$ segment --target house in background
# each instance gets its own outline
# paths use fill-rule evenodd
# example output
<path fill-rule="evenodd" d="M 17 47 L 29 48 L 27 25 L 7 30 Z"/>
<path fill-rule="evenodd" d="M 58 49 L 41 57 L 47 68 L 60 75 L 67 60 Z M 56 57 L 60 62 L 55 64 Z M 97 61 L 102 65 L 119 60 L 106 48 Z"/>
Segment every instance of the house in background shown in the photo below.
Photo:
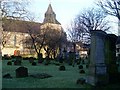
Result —
<path fill-rule="evenodd" d="M 90 48 L 90 44 L 84 44 L 80 42 L 76 42 L 75 48 L 75 52 L 78 53 L 81 58 L 87 58 L 88 57 L 88 53 Z M 67 53 L 68 52 L 74 52 L 74 46 L 72 42 L 68 42 L 66 46 Z"/>

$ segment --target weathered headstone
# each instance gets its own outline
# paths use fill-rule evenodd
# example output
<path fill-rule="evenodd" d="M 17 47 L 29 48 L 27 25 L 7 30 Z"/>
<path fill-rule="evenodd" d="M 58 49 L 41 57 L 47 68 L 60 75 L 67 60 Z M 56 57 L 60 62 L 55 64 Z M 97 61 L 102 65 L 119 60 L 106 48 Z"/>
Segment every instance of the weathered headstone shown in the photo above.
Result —
<path fill-rule="evenodd" d="M 79 65 L 78 67 L 79 69 L 83 69 L 83 65 Z"/>
<path fill-rule="evenodd" d="M 75 57 L 75 53 L 70 51 L 69 54 L 69 65 L 75 64 L 74 63 Z"/>
<path fill-rule="evenodd" d="M 34 62 L 34 58 L 32 57 L 30 57 L 29 60 L 30 63 L 33 63 Z"/>
<path fill-rule="evenodd" d="M 3 74 L 3 78 L 7 78 L 8 79 L 12 78 L 10 74 L 8 73 L 4 75 Z"/>
<path fill-rule="evenodd" d="M 21 61 L 19 60 L 15 60 L 14 63 L 14 65 L 21 65 Z"/>
<path fill-rule="evenodd" d="M 82 85 L 86 83 L 86 80 L 83 78 L 79 78 L 76 82 L 76 84 L 82 84 Z"/>
<path fill-rule="evenodd" d="M 20 56 L 15 56 L 14 66 L 15 65 L 21 65 L 22 61 L 22 57 Z"/>
<path fill-rule="evenodd" d="M 81 74 L 85 74 L 85 72 L 82 68 L 82 71 L 81 69 L 79 73 Z"/>
<path fill-rule="evenodd" d="M 114 77 L 117 76 L 117 67 L 115 63 L 116 63 L 115 52 L 116 49 L 115 48 L 116 36 L 112 34 L 111 35 L 106 33 L 103 31 L 98 30 L 96 31 L 91 31 L 91 41 L 90 56 L 90 60 L 89 71 L 87 80 L 89 84 L 90 83 L 92 85 L 103 84 L 107 84 L 109 82 L 113 82 Z"/>
<path fill-rule="evenodd" d="M 98 82 L 107 83 L 108 79 L 107 81 L 107 67 L 105 63 L 105 42 L 104 44 L 107 35 L 106 33 L 100 30 L 96 30 L 98 31 L 91 31 L 91 39 L 90 54 L 90 58 L 89 71 L 87 80 L 89 84 L 90 83 L 92 85 L 96 85 Z"/>
<path fill-rule="evenodd" d="M 7 64 L 8 65 L 12 65 L 12 61 L 8 61 Z"/>
<path fill-rule="evenodd" d="M 34 63 L 33 61 L 32 66 L 36 66 L 37 65 L 35 61 Z"/>
<path fill-rule="evenodd" d="M 20 67 L 16 69 L 16 78 L 28 77 L 28 69 L 25 67 Z"/>
<path fill-rule="evenodd" d="M 60 71 L 65 71 L 65 66 L 61 65 L 59 68 Z"/>

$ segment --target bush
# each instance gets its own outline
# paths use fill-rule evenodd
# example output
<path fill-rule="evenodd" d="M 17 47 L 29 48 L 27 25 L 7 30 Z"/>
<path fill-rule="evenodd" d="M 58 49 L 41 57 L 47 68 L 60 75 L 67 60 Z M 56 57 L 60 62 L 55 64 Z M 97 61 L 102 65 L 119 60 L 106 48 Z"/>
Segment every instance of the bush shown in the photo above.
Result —
<path fill-rule="evenodd" d="M 7 65 L 12 65 L 12 63 L 13 62 L 9 61 L 8 60 Z"/>
<path fill-rule="evenodd" d="M 64 67 L 63 65 L 59 67 L 60 72 L 61 71 L 65 71 L 65 65 Z"/>
<path fill-rule="evenodd" d="M 86 72 L 84 70 L 80 70 L 80 73 L 83 74 Z"/>

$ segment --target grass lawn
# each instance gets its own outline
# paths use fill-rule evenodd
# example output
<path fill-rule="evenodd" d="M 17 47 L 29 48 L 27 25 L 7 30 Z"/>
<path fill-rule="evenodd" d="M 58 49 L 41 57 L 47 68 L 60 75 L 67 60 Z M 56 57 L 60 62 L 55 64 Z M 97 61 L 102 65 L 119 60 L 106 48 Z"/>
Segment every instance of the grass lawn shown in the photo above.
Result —
<path fill-rule="evenodd" d="M 33 66 L 26 60 L 27 61 L 23 61 L 22 66 L 24 66 L 28 68 L 29 76 L 30 74 L 41 73 L 46 73 L 52 75 L 53 77 L 42 79 L 35 78 L 31 77 L 20 78 L 16 78 L 16 74 L 15 72 L 16 68 L 20 67 L 21 66 L 16 66 L 12 65 L 12 66 L 7 65 L 8 60 L 3 60 L 2 63 L 2 74 L 5 75 L 7 73 L 11 73 L 9 74 L 13 77 L 12 79 L 8 79 L 4 78 L 2 80 L 2 88 L 87 88 L 87 89 L 91 88 L 91 86 L 87 84 L 81 85 L 76 84 L 77 79 L 83 77 L 87 76 L 84 73 L 84 75 L 79 73 L 79 70 L 77 65 L 74 67 L 70 66 L 66 64 L 65 63 L 66 71 L 59 71 L 59 66 L 57 66 L 53 64 L 48 64 L 50 65 L 46 66 L 43 64 L 38 64 L 37 62 L 37 66 Z"/>

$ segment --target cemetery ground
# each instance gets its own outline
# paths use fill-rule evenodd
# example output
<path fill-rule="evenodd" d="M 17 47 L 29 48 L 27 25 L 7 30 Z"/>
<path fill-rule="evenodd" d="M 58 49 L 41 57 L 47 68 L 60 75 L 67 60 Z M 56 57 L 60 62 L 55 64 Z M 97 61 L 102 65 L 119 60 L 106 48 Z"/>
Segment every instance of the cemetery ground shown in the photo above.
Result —
<path fill-rule="evenodd" d="M 97 88 L 99 87 L 94 87 L 90 85 L 85 83 L 86 84 L 76 84 L 76 81 L 80 78 L 85 78 L 87 75 L 88 71 L 85 67 L 85 65 L 83 65 L 83 67 L 85 70 L 85 74 L 81 74 L 79 73 L 80 69 L 79 70 L 78 65 L 73 66 L 75 67 L 69 65 L 65 63 L 64 65 L 66 69 L 65 71 L 59 71 L 59 67 L 60 67 L 59 65 L 55 65 L 56 62 L 52 61 L 51 60 L 51 64 L 47 65 L 44 65 L 44 63 L 40 64 L 37 63 L 37 59 L 35 62 L 38 64 L 36 66 L 32 66 L 29 62 L 28 60 L 23 60 L 21 66 L 25 66 L 24 67 L 28 68 L 28 77 L 20 78 L 16 78 L 16 74 L 15 71 L 19 66 L 20 68 L 20 66 L 12 65 L 14 64 L 10 65 L 7 65 L 7 62 L 10 60 L 2 60 L 2 75 L 4 75 L 8 73 L 10 74 L 12 78 L 2 78 L 2 88 L 83 88 L 88 89 Z M 52 77 L 47 78 L 43 79 L 35 78 L 29 76 L 32 74 L 38 74 L 40 73 L 46 73 L 52 76 Z M 100 87 L 102 88 L 106 88 L 104 89 L 113 88 L 120 88 L 119 84 L 112 84 L 110 85 Z"/>
<path fill-rule="evenodd" d="M 84 77 L 85 75 L 86 74 L 82 75 L 82 74 L 80 75 L 78 66 L 76 64 L 75 67 L 70 66 L 66 64 L 65 63 L 66 70 L 64 71 L 59 71 L 59 66 L 56 65 L 51 62 L 52 63 L 48 65 L 40 64 L 36 63 L 38 64 L 36 66 L 32 66 L 29 62 L 28 60 L 22 61 L 22 65 L 20 65 L 28 68 L 28 76 L 29 77 L 20 78 L 16 78 L 16 75 L 15 70 L 19 67 L 21 66 L 9 65 L 7 65 L 8 60 L 3 60 L 2 63 L 2 74 L 4 75 L 8 73 L 10 74 L 12 78 L 6 78 L 8 79 L 4 78 L 2 80 L 2 87 L 5 88 L 90 88 L 91 86 L 87 84 L 81 85 L 76 84 L 77 79 L 81 78 L 79 77 Z M 29 76 L 31 74 L 36 74 L 38 73 L 46 73 L 50 75 L 52 75 L 52 77 L 43 79 L 35 78 Z"/>

